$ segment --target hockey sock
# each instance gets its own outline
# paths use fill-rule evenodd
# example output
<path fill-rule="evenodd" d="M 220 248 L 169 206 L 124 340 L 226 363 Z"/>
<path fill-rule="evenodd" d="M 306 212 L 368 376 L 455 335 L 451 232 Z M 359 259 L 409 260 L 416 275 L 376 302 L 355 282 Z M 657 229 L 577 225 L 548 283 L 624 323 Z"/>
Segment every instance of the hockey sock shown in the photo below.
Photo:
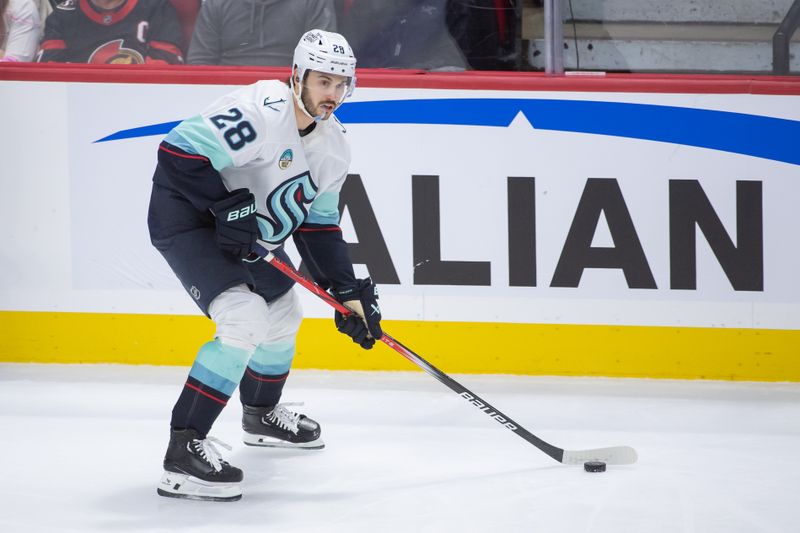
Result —
<path fill-rule="evenodd" d="M 205 437 L 233 393 L 244 372 L 245 366 L 250 355 L 247 350 L 222 344 L 218 339 L 201 346 L 184 387 L 172 412 L 171 427 L 176 429 L 193 428 Z"/>
<path fill-rule="evenodd" d="M 295 350 L 295 344 L 260 344 L 251 358 L 240 384 L 240 397 L 243 404 L 253 406 L 274 406 L 279 402 L 285 382 L 288 376 Z"/>

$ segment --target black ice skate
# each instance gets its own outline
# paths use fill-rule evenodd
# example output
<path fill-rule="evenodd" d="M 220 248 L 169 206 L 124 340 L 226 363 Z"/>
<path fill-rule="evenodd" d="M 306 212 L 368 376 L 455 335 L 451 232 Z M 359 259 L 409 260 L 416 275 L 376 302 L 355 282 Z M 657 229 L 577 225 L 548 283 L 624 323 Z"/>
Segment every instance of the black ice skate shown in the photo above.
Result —
<path fill-rule="evenodd" d="M 295 413 L 286 408 L 287 405 L 299 405 L 291 403 L 279 404 L 273 407 L 259 407 L 243 405 L 243 413 L 242 426 L 244 431 L 243 440 L 245 444 L 253 446 L 312 449 L 319 449 L 324 448 L 324 442 L 320 439 L 321 429 L 318 423 L 304 415 Z"/>
<path fill-rule="evenodd" d="M 242 495 L 240 484 L 243 478 L 242 471 L 223 460 L 213 443 L 217 443 L 230 451 L 231 447 L 212 437 L 201 439 L 197 431 L 190 429 L 177 430 L 173 429 L 164 462 L 164 472 L 157 491 L 161 496 L 199 500 L 222 501 L 238 501 Z"/>

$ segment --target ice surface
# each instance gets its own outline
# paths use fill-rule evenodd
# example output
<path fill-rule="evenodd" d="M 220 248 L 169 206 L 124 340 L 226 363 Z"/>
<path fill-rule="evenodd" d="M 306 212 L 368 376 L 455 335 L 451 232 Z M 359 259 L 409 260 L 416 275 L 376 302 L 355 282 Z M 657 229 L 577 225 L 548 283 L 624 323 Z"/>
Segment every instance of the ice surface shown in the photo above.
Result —
<path fill-rule="evenodd" d="M 575 449 L 630 444 L 640 453 L 637 465 L 609 468 L 606 473 L 587 473 L 579 466 L 561 466 L 423 373 L 384 373 L 293 371 L 283 401 L 305 401 L 304 411 L 321 422 L 327 447 L 322 452 L 249 448 L 240 441 L 238 401 L 231 401 L 211 433 L 235 447 L 224 457 L 245 471 L 242 501 L 230 503 L 195 502 L 158 497 L 155 492 L 167 439 L 169 414 L 188 369 L 168 367 L 0 364 L 0 451 L 3 459 L 0 492 L 0 532 L 281 532 L 500 532 L 794 532 L 800 530 L 797 513 L 800 502 L 800 384 L 482 376 L 453 376 L 542 439 L 564 448 Z"/>

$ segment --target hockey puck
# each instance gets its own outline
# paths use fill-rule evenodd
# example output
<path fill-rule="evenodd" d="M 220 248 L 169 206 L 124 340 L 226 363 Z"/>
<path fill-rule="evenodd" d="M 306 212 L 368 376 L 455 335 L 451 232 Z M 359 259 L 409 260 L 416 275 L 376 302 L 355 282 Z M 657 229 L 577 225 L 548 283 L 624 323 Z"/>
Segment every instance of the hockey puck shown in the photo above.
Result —
<path fill-rule="evenodd" d="M 587 472 L 606 472 L 606 463 L 598 461 L 590 461 L 584 463 L 584 470 Z"/>

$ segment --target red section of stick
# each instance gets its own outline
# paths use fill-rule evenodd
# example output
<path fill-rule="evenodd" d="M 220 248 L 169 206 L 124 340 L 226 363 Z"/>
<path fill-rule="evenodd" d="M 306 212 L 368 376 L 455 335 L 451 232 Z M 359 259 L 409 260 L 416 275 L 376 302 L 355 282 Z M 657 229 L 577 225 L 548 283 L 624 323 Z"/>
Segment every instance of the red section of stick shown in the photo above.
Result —
<path fill-rule="evenodd" d="M 259 247 L 256 251 L 264 260 L 329 304 L 345 316 L 352 314 L 353 312 L 312 281 L 306 278 L 291 266 L 283 262 L 274 255 L 263 248 Z M 413 363 L 425 367 L 430 367 L 428 363 L 387 334 L 385 332 L 379 340 Z"/>
<path fill-rule="evenodd" d="M 262 248 L 255 251 L 266 261 L 286 275 L 295 281 L 300 284 L 330 305 L 345 316 L 352 314 L 352 311 L 346 307 L 327 292 L 317 285 L 312 281 L 307 279 L 292 267 L 284 263 L 271 253 Z"/>

